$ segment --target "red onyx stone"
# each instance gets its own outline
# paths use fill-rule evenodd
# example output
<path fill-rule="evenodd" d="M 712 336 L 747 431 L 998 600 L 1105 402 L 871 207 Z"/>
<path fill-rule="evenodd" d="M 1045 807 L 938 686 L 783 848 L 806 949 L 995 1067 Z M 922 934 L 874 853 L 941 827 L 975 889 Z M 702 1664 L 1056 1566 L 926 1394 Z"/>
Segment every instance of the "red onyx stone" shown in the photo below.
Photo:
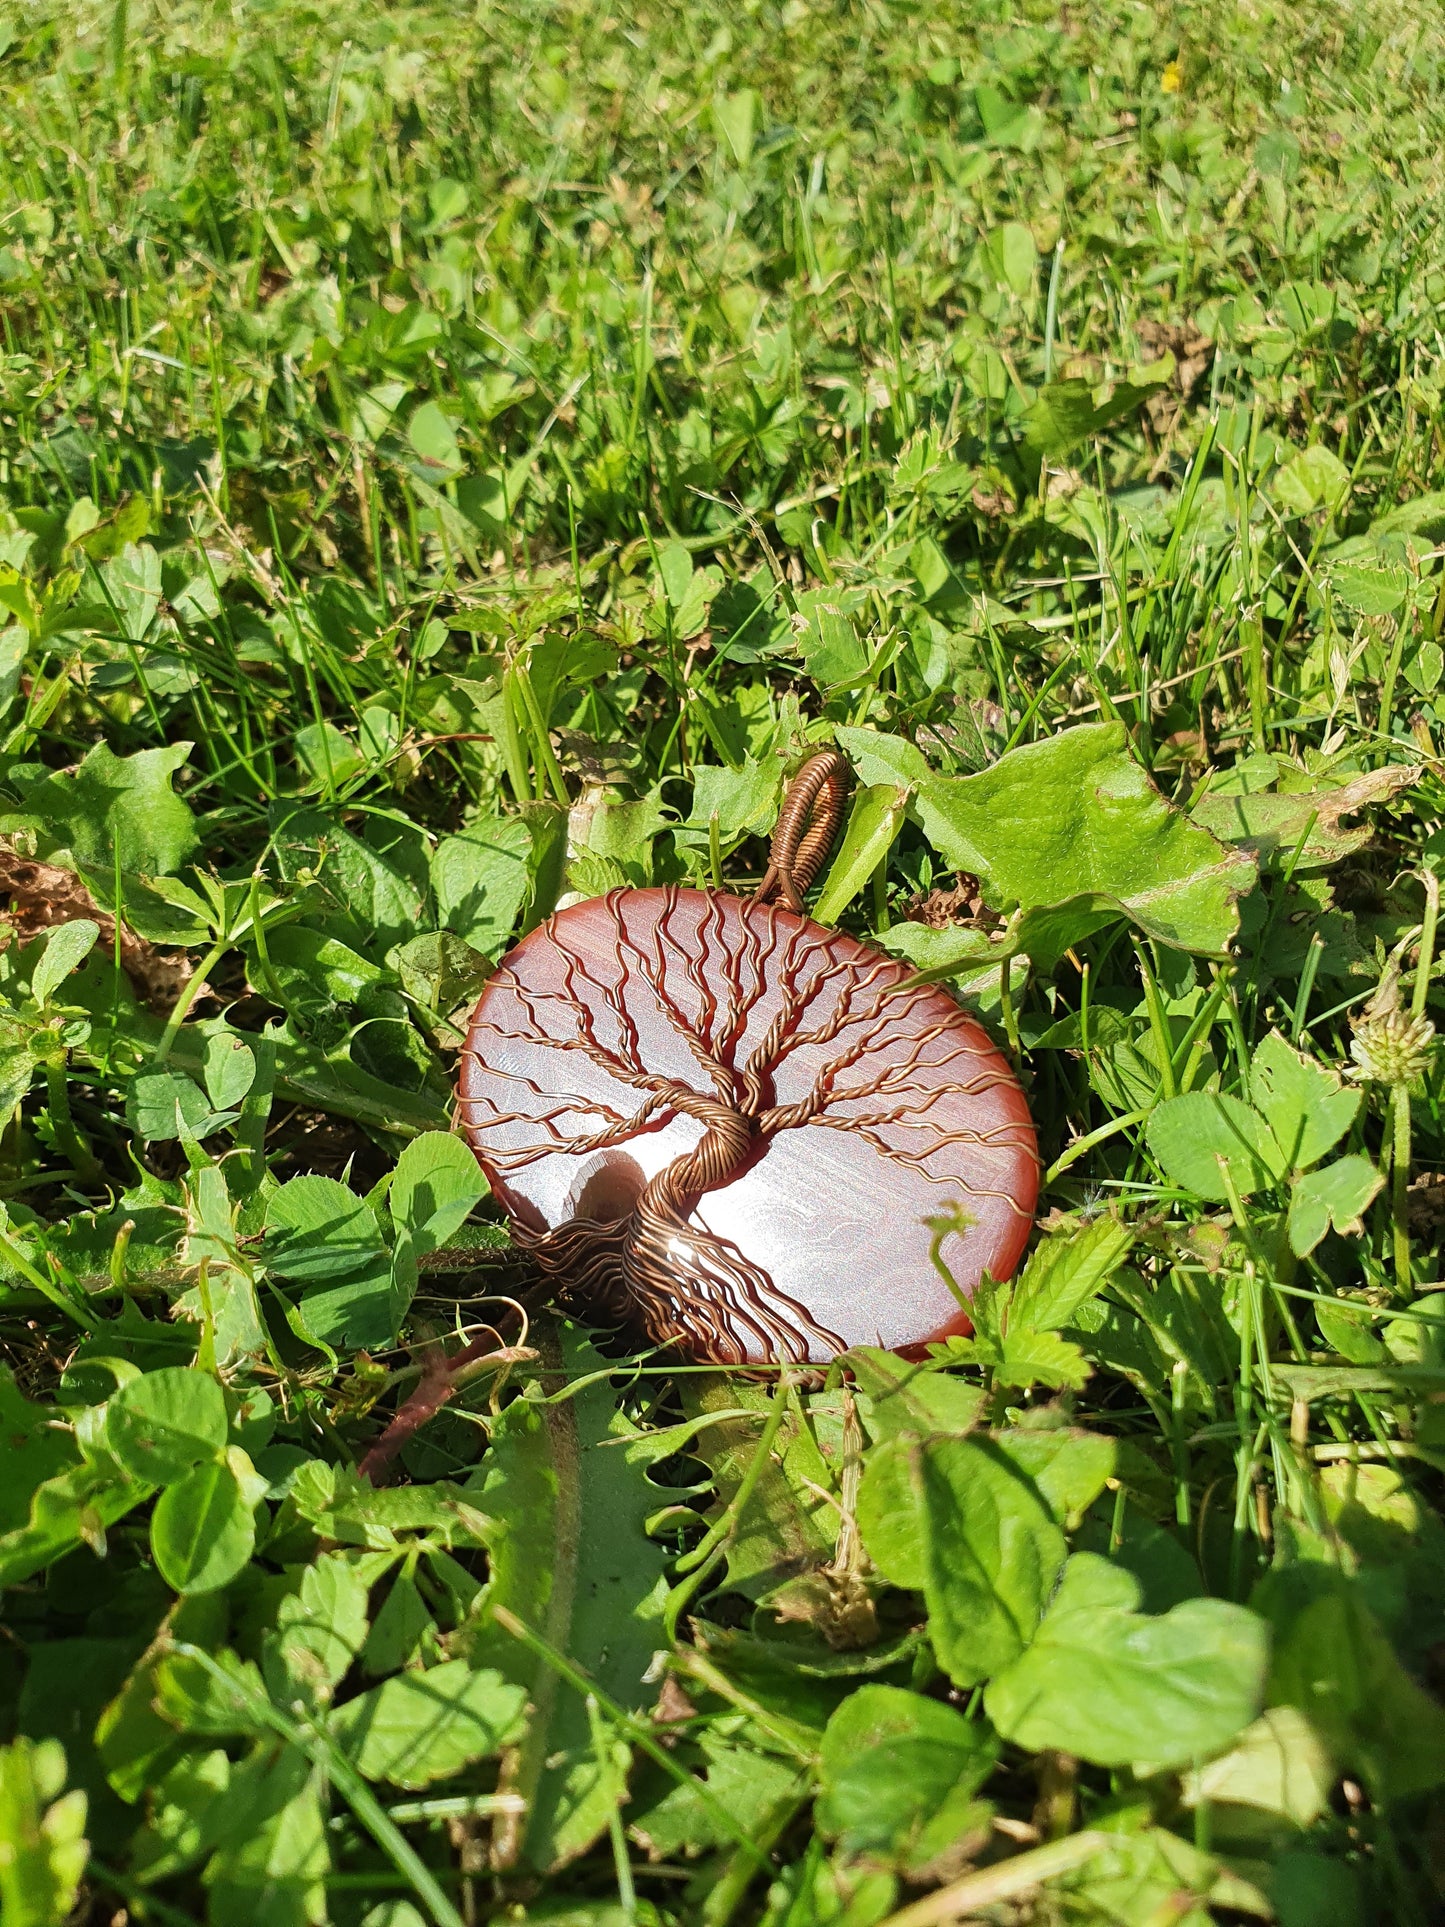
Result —
<path fill-rule="evenodd" d="M 533 1252 L 569 1307 L 630 1322 L 688 1358 L 724 1363 L 825 1360 L 854 1343 L 906 1350 L 970 1326 L 930 1258 L 928 1217 L 960 1204 L 973 1223 L 943 1239 L 941 1255 L 961 1290 L 971 1292 L 985 1267 L 996 1279 L 1012 1274 L 1028 1237 L 1039 1182 L 1035 1134 L 1019 1083 L 980 1025 L 937 986 L 905 987 L 909 966 L 777 905 L 672 886 L 618 891 L 562 910 L 513 948 L 475 1005 L 460 1072 L 460 1120 L 521 1245 Z"/>

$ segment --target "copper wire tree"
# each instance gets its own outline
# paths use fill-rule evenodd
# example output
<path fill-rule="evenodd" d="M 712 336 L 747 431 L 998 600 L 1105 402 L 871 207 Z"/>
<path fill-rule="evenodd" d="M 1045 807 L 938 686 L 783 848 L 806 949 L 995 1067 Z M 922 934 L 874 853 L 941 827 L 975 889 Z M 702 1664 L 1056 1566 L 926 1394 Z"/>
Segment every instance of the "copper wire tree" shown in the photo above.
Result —
<path fill-rule="evenodd" d="M 1034 1131 L 1018 1081 L 979 1023 L 938 986 L 913 982 L 910 966 L 805 917 L 802 899 L 829 849 L 846 791 L 847 764 L 833 752 L 811 758 L 791 786 L 774 836 L 769 869 L 753 898 L 674 886 L 615 890 L 557 913 L 514 948 L 475 1005 L 458 1086 L 461 1122 L 523 1245 L 570 1308 L 639 1325 L 653 1341 L 716 1363 L 823 1361 L 854 1342 L 910 1347 L 968 1325 L 955 1293 L 931 1261 L 927 1218 L 956 1203 L 963 1209 L 940 1254 L 959 1289 L 1012 1271 L 1026 1242 L 1038 1185 Z"/>

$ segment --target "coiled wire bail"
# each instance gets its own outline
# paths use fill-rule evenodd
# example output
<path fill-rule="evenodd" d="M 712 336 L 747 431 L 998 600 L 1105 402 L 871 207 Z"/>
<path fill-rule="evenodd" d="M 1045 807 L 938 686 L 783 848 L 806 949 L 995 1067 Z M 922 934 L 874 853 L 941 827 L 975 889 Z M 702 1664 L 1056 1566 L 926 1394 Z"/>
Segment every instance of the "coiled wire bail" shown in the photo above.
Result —
<path fill-rule="evenodd" d="M 777 895 L 787 908 L 801 915 L 805 912 L 804 898 L 831 848 L 841 822 L 851 778 L 850 764 L 837 750 L 817 752 L 802 765 L 787 788 L 771 841 L 769 866 L 753 896 L 757 902 L 767 902 Z"/>

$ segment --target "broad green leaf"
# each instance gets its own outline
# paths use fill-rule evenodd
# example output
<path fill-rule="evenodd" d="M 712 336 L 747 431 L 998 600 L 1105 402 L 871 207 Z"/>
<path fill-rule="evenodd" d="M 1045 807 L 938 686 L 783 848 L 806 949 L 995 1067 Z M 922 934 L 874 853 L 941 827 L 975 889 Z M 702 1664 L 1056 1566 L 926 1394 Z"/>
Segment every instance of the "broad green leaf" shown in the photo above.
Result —
<path fill-rule="evenodd" d="M 1214 1092 L 1192 1092 L 1163 1102 L 1152 1111 L 1145 1129 L 1149 1147 L 1171 1180 L 1204 1200 L 1226 1202 L 1228 1190 L 1219 1163 L 1225 1161 L 1241 1198 L 1278 1183 L 1285 1173 L 1285 1161 L 1262 1117 L 1239 1098 Z"/>
<path fill-rule="evenodd" d="M 1090 1375 L 1091 1368 L 1081 1347 L 1053 1331 L 1033 1332 L 1026 1329 L 1015 1331 L 1010 1325 L 1001 1342 L 991 1348 L 997 1355 L 983 1360 L 993 1365 L 995 1379 L 999 1384 L 1019 1388 L 1040 1384 L 1055 1389 L 1081 1389 Z"/>
<path fill-rule="evenodd" d="M 0 1047 L 0 1119 L 8 1120 L 28 1091 L 36 1073 L 46 1061 L 46 1057 L 38 1054 L 24 1043 L 13 1047 Z"/>
<path fill-rule="evenodd" d="M 14 1373 L 8 1365 L 0 1364 L 0 1572 L 3 1572 L 4 1546 L 9 1535 L 27 1523 L 33 1494 L 47 1480 L 79 1464 L 80 1454 L 72 1431 L 53 1425 L 54 1406 L 26 1399 L 16 1386 Z"/>
<path fill-rule="evenodd" d="M 487 1195 L 488 1188 L 472 1150 L 461 1138 L 447 1132 L 424 1133 L 405 1147 L 396 1166 L 387 1198 L 394 1221 L 409 1233 L 414 1250 L 421 1254 L 439 1248 L 458 1230 L 475 1205 Z"/>
<path fill-rule="evenodd" d="M 1158 1618 L 1138 1613 L 1139 1589 L 1131 1574 L 1090 1552 L 1070 1557 L 1057 1592 L 1030 1647 L 992 1681 L 985 1694 L 985 1707 L 1001 1735 L 1030 1750 L 1059 1749 L 1105 1767 L 1147 1763 L 1158 1769 L 1205 1759 L 1230 1742 L 1259 1713 L 1268 1661 L 1268 1631 L 1263 1621 L 1245 1608 L 1217 1599 L 1189 1599 Z"/>
<path fill-rule="evenodd" d="M 31 1491 L 24 1521 L 0 1535 L 0 1588 L 20 1583 L 64 1555 L 85 1544 L 98 1554 L 105 1551 L 107 1529 L 150 1496 L 154 1488 L 123 1476 L 119 1465 L 85 1462 L 43 1480 Z"/>
<path fill-rule="evenodd" d="M 821 923 L 831 923 L 861 893 L 876 870 L 884 863 L 906 816 L 908 791 L 892 784 L 865 787 L 854 795 L 844 836 L 827 874 L 812 914 Z"/>
<path fill-rule="evenodd" d="M 686 641 L 698 635 L 707 624 L 709 606 L 723 584 L 721 571 L 714 567 L 696 569 L 686 548 L 679 541 L 662 545 L 657 555 L 658 603 L 649 625 L 650 632 L 660 635 L 670 633 L 675 641 Z"/>
<path fill-rule="evenodd" d="M 206 1041 L 204 1059 L 204 1075 L 207 1095 L 216 1112 L 238 1108 L 255 1082 L 257 1063 L 255 1051 L 236 1032 L 213 1031 Z"/>
<path fill-rule="evenodd" d="M 858 1391 L 866 1397 L 865 1420 L 871 1438 L 879 1442 L 905 1434 L 923 1438 L 943 1433 L 967 1434 L 977 1422 L 986 1397 L 981 1387 L 928 1365 L 905 1362 L 895 1353 L 871 1347 L 856 1347 L 846 1355 Z"/>
<path fill-rule="evenodd" d="M 807 1574 L 830 1559 L 837 1545 L 838 1514 L 819 1493 L 832 1475 L 821 1449 L 821 1435 L 835 1416 L 815 1403 L 796 1403 L 786 1412 L 767 1461 L 752 1477 L 745 1501 L 741 1489 L 751 1470 L 759 1432 L 773 1408 L 773 1387 L 741 1383 L 719 1374 L 691 1380 L 683 1389 L 684 1408 L 695 1421 L 710 1413 L 714 1422 L 699 1429 L 690 1450 L 710 1468 L 716 1497 L 708 1518 L 713 1519 L 737 1498 L 742 1505 L 729 1533 L 724 1588 L 777 1611 L 808 1604 L 796 1595 L 807 1589 Z"/>
<path fill-rule="evenodd" d="M 1303 1714 L 1291 1706 L 1270 1707 L 1238 1736 L 1230 1750 L 1182 1776 L 1181 1796 L 1186 1808 L 1244 1806 L 1283 1818 L 1299 1828 L 1308 1828 L 1326 1808 L 1336 1775 L 1326 1747 Z"/>
<path fill-rule="evenodd" d="M 752 155 L 759 97 L 751 87 L 732 92 L 718 94 L 713 101 L 713 120 L 718 135 L 739 168 L 746 167 Z"/>
<path fill-rule="evenodd" d="M 1044 115 L 1037 106 L 1018 102 L 985 82 L 974 87 L 974 98 L 983 127 L 985 146 L 1030 153 L 1037 145 L 1047 124 Z"/>
<path fill-rule="evenodd" d="M 58 1740 L 21 1738 L 0 1749 L 0 1915 L 6 1927 L 55 1927 L 70 1917 L 90 1852 L 86 1838 L 87 1798 L 83 1791 L 64 1792 L 67 1756 Z"/>
<path fill-rule="evenodd" d="M 1276 473 L 1270 485 L 1271 495 L 1289 515 L 1305 515 L 1322 506 L 1332 516 L 1342 504 L 1350 488 L 1350 472 L 1331 450 L 1318 444 L 1294 454 Z"/>
<path fill-rule="evenodd" d="M 776 814 L 783 766 L 775 759 L 746 758 L 739 768 L 706 764 L 694 766 L 693 802 L 687 825 L 707 836 L 711 819 L 716 816 L 720 844 L 726 848 L 746 833 L 770 832 Z"/>
<path fill-rule="evenodd" d="M 491 1668 L 475 1669 L 459 1658 L 423 1672 L 401 1673 L 334 1710 L 329 1723 L 332 1736 L 366 1777 L 410 1789 L 420 1789 L 518 1740 L 525 1726 L 526 1691 Z"/>
<path fill-rule="evenodd" d="M 163 586 L 161 557 L 149 543 L 126 544 L 119 555 L 106 564 L 102 573 L 107 595 L 123 638 L 138 642 L 143 641 L 160 606 Z"/>
<path fill-rule="evenodd" d="M 1066 1426 L 1033 1429 L 1016 1426 L 994 1434 L 994 1442 L 1034 1485 L 1059 1524 L 1071 1530 L 1100 1493 L 1115 1470 L 1118 1451 L 1116 1440 L 1106 1435 Z"/>
<path fill-rule="evenodd" d="M 985 268 L 994 281 L 1022 299 L 1033 291 L 1038 259 L 1037 249 L 1031 230 L 1021 222 L 1010 221 L 991 231 L 984 239 L 982 253 Z"/>
<path fill-rule="evenodd" d="M 273 1764 L 266 1751 L 254 1754 L 231 1773 L 226 1796 L 218 1808 L 221 1842 L 205 1868 L 209 1927 L 253 1927 L 261 1919 L 270 1927 L 312 1927 L 326 1918 L 325 1880 L 332 1867 L 320 1787 L 300 1749 L 286 1748 Z"/>
<path fill-rule="evenodd" d="M 445 927 L 480 951 L 494 957 L 505 945 L 515 927 L 529 890 L 529 860 L 534 842 L 525 820 L 520 817 L 478 819 L 462 831 L 439 842 L 431 862 L 431 879 L 439 917 Z"/>
<path fill-rule="evenodd" d="M 1342 1236 L 1361 1232 L 1363 1214 L 1383 1186 L 1384 1179 L 1368 1158 L 1351 1153 L 1319 1169 L 1294 1177 L 1288 1215 L 1288 1235 L 1291 1248 L 1300 1258 L 1313 1251 L 1331 1227 Z"/>
<path fill-rule="evenodd" d="M 288 1692 L 300 1689 L 311 1707 L 326 1701 L 358 1656 L 366 1640 L 368 1625 L 368 1591 L 379 1556 L 338 1551 L 326 1553 L 304 1569 L 298 1591 L 282 1598 L 276 1614 L 276 1653 L 284 1668 Z M 382 1554 L 379 1559 L 384 1564 L 392 1555 Z"/>
<path fill-rule="evenodd" d="M 893 924 L 874 939 L 885 950 L 906 957 L 921 974 L 936 978 L 962 976 L 989 969 L 997 982 L 1000 966 L 1019 951 L 1011 929 L 1002 938 L 980 929 L 960 926 L 934 930 L 922 924 L 906 920 Z M 1077 927 L 1071 916 L 1065 924 L 1064 933 L 1072 942 Z"/>
<path fill-rule="evenodd" d="M 261 1674 L 255 1664 L 224 1648 L 211 1656 L 222 1677 L 218 1679 L 214 1670 L 190 1653 L 163 1652 L 154 1665 L 155 1704 L 160 1712 L 179 1732 L 211 1738 L 260 1737 L 269 1731 L 258 1711 L 267 1698 Z M 224 1608 L 224 1599 L 214 1602 Z"/>
<path fill-rule="evenodd" d="M 365 1202 L 338 1180 L 310 1173 L 281 1185 L 267 1201 L 264 1253 L 267 1265 L 281 1276 L 307 1283 L 337 1280 L 368 1272 L 386 1252 L 375 1216 Z"/>
<path fill-rule="evenodd" d="M 592 794 L 589 806 L 575 806 L 569 816 L 569 834 L 578 846 L 596 855 L 636 863 L 645 849 L 671 820 L 661 801 L 660 790 L 655 788 L 643 797 L 629 800 L 603 790 Z"/>
<path fill-rule="evenodd" d="M 50 850 L 67 849 L 77 863 L 113 889 L 113 871 L 151 875 L 174 873 L 193 854 L 200 839 L 191 807 L 172 790 L 172 777 L 186 763 L 192 745 L 185 741 L 164 749 L 145 750 L 119 758 L 103 743 L 95 745 L 73 772 L 53 774 L 26 793 L 23 807 L 41 820 Z"/>
<path fill-rule="evenodd" d="M 157 1143 L 174 1141 L 185 1136 L 204 1138 L 216 1127 L 211 1104 L 205 1092 L 185 1073 L 169 1069 L 142 1071 L 130 1080 L 126 1090 L 126 1118 L 131 1128 L 145 1142 Z"/>
<path fill-rule="evenodd" d="M 854 618 L 864 598 L 856 592 L 832 587 L 805 590 L 795 598 L 797 613 L 793 621 L 794 645 L 803 657 L 808 676 L 823 691 L 849 684 L 864 674 L 868 665 L 868 653 Z"/>
<path fill-rule="evenodd" d="M 106 1435 L 112 1451 L 132 1476 L 160 1486 L 174 1484 L 203 1462 L 216 1459 L 225 1448 L 228 1430 L 226 1406 L 220 1386 L 210 1374 L 196 1368 L 173 1367 L 144 1374 L 123 1384 L 107 1404 Z"/>
<path fill-rule="evenodd" d="M 1274 1656 L 1269 1682 L 1270 1703 L 1298 1708 L 1327 1743 L 1337 1769 L 1359 1774 L 1374 1797 L 1382 1801 L 1402 1800 L 1445 1783 L 1445 1711 L 1404 1669 L 1355 1581 L 1336 1568 L 1310 1559 L 1271 1571 L 1256 1589 L 1253 1602 L 1274 1628 Z"/>
<path fill-rule="evenodd" d="M 1068 1324 L 1081 1305 L 1097 1294 L 1123 1262 L 1134 1242 L 1134 1232 L 1117 1218 L 1105 1216 L 1069 1234 L 1044 1238 L 1037 1244 L 1024 1269 L 1015 1282 L 1009 1309 L 1009 1331 L 1056 1332 Z"/>
<path fill-rule="evenodd" d="M 1262 866 L 1275 868 L 1292 863 L 1297 874 L 1327 868 L 1366 846 L 1376 833 L 1369 821 L 1347 828 L 1345 821 L 1417 782 L 1421 772 L 1417 766 L 1396 764 L 1361 774 L 1335 786 L 1275 791 L 1244 791 L 1218 785 L 1210 788 L 1191 805 L 1190 819 L 1224 842 L 1256 856 Z"/>
<path fill-rule="evenodd" d="M 470 944 L 448 930 L 424 933 L 388 952 L 388 963 L 394 968 L 404 991 L 414 1002 L 437 1018 L 445 1018 L 462 1006 L 471 1006 L 492 973 L 493 964 Z"/>
<path fill-rule="evenodd" d="M 1118 383 L 1101 397 L 1084 379 L 1069 378 L 1044 385 L 1020 417 L 1025 446 L 1037 461 L 1058 459 L 1084 441 L 1132 415 L 1162 384 L 1156 381 Z"/>
<path fill-rule="evenodd" d="M 1283 1156 L 1284 1168 L 1299 1171 L 1316 1164 L 1351 1127 L 1362 1100 L 1362 1091 L 1346 1087 L 1338 1073 L 1294 1050 L 1277 1030 L 1271 1031 L 1256 1048 L 1250 1067 L 1250 1093 L 1254 1106 L 1263 1115 Z"/>
<path fill-rule="evenodd" d="M 408 440 L 430 475 L 444 477 L 459 473 L 463 465 L 455 430 L 450 420 L 436 401 L 426 401 L 413 412 L 408 430 Z"/>
<path fill-rule="evenodd" d="M 273 805 L 270 813 L 273 844 L 285 883 L 293 889 L 308 880 L 342 926 L 339 933 L 364 952 L 377 955 L 415 935 L 423 923 L 423 906 L 428 884 L 428 846 L 424 834 L 414 826 L 399 826 L 390 819 L 368 821 L 366 836 L 354 834 L 331 812 L 287 801 Z"/>
<path fill-rule="evenodd" d="M 835 731 L 836 741 L 852 761 L 862 784 L 871 787 L 888 786 L 911 788 L 934 777 L 936 773 L 920 750 L 904 738 L 868 729 L 841 727 Z"/>
<path fill-rule="evenodd" d="M 997 1763 L 997 1740 L 984 1722 L 966 1720 L 957 1710 L 921 1695 L 883 1684 L 865 1684 L 849 1696 L 827 1722 L 820 1751 L 817 1825 L 846 1855 L 882 1857 L 905 1870 L 921 1869 L 989 1815 L 974 1797 Z"/>
<path fill-rule="evenodd" d="M 362 1669 L 373 1678 L 399 1671 L 414 1661 L 429 1636 L 435 1637 L 436 1629 L 434 1618 L 415 1581 L 405 1569 L 395 1577 L 370 1627 L 361 1654 Z"/>
<path fill-rule="evenodd" d="M 1121 1510 L 1101 1508 L 1084 1518 L 1073 1540 L 1075 1550 L 1097 1552 L 1133 1575 L 1141 1591 L 1140 1609 L 1150 1614 L 1160 1614 L 1187 1599 L 1200 1596 L 1205 1591 L 1197 1562 L 1176 1534 L 1157 1524 L 1136 1506 L 1127 1502 Z"/>
<path fill-rule="evenodd" d="M 918 811 L 928 839 L 952 867 L 980 876 L 997 902 L 1053 913 L 1028 940 L 1029 952 L 1046 963 L 1061 954 L 1069 942 L 1125 916 L 1148 934 L 1177 949 L 1223 955 L 1238 926 L 1236 900 L 1255 880 L 1251 860 L 1226 849 L 1167 803 L 1129 752 L 1122 724 L 1085 724 L 1007 753 L 992 767 L 968 778 L 933 778 L 918 787 Z"/>
<path fill-rule="evenodd" d="M 702 1848 L 735 1846 L 736 1836 L 722 1825 L 718 1807 L 751 1837 L 758 1838 L 781 1815 L 794 1813 L 808 1795 L 808 1779 L 795 1762 L 776 1759 L 745 1744 L 734 1744 L 711 1730 L 698 1735 L 706 1766 L 705 1780 L 671 1785 L 661 1799 L 638 1814 L 635 1804 L 629 1806 L 629 1833 L 645 1845 L 651 1856 L 669 1859 L 694 1855 Z M 630 1927 L 625 1918 L 614 1922 L 589 1922 L 587 1927 Z"/>
<path fill-rule="evenodd" d="M 1411 578 L 1404 566 L 1382 566 L 1361 562 L 1336 562 L 1329 571 L 1328 584 L 1336 600 L 1349 610 L 1364 617 L 1377 617 L 1395 613 L 1405 601 L 1410 591 Z"/>
<path fill-rule="evenodd" d="M 901 1585 L 922 1584 L 930 1615 L 930 1635 L 939 1660 L 956 1684 L 969 1686 L 988 1678 L 1015 1658 L 1032 1638 L 1065 1555 L 1065 1541 L 1034 1486 L 1006 1454 L 988 1440 L 966 1438 L 919 1442 L 903 1439 L 875 1449 L 868 1461 L 859 1495 L 858 1523 L 871 1557 L 888 1578 Z"/>
<path fill-rule="evenodd" d="M 151 1522 L 151 1549 L 162 1578 L 179 1593 L 211 1592 L 228 1584 L 250 1561 L 256 1544 L 253 1511 L 235 1471 L 225 1460 L 203 1463 L 165 1489 L 158 1500 Z"/>
<path fill-rule="evenodd" d="M 1211 1854 L 1157 1824 L 1137 1826 L 1138 1807 L 1128 1813 L 1137 1830 L 1111 1831 L 1077 1871 L 1049 1883 L 1050 1891 L 1057 1894 L 1061 1917 L 1116 1927 L 1175 1922 L 1182 1927 L 1201 1927 L 1220 1918 L 1263 1920 L 1281 1919 L 1262 1890 Z M 1287 1927 L 1360 1927 L 1352 1916 L 1288 1916 Z M 1271 1896 L 1277 1891 L 1277 1882 L 1270 1880 Z"/>
<path fill-rule="evenodd" d="M 417 1532 L 440 1544 L 480 1545 L 489 1523 L 457 1486 L 439 1480 L 428 1485 L 376 1487 L 349 1468 L 310 1458 L 289 1478 L 288 1502 L 315 1527 L 319 1537 L 358 1547 L 389 1549 L 398 1545 L 398 1534 Z"/>
<path fill-rule="evenodd" d="M 882 1576 L 897 1588 L 921 1592 L 925 1586 L 929 1567 L 924 1555 L 919 1469 L 912 1449 L 919 1436 L 906 1427 L 890 1438 L 886 1436 L 867 1456 L 856 1509 L 857 1524 L 869 1557 Z"/>
<path fill-rule="evenodd" d="M 31 993 L 36 1003 L 43 1007 L 62 983 L 88 956 L 99 936 L 99 925 L 90 919 L 77 919 L 56 926 L 44 936 L 40 955 L 31 968 L 30 983 Z"/>

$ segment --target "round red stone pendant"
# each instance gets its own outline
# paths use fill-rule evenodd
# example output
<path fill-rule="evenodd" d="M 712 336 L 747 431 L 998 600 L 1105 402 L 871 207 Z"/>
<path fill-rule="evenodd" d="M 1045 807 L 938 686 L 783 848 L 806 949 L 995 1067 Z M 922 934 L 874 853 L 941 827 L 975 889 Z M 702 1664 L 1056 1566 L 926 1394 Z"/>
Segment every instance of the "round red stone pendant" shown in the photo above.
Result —
<path fill-rule="evenodd" d="M 823 1361 L 855 1343 L 906 1349 L 969 1327 L 957 1301 L 930 1261 L 928 1218 L 959 1204 L 972 1222 L 943 1241 L 941 1257 L 966 1293 L 986 1269 L 997 1279 L 1012 1274 L 1027 1241 L 1039 1182 L 1035 1134 L 1019 1083 L 980 1025 L 936 985 L 904 989 L 911 967 L 777 905 L 673 886 L 619 890 L 561 911 L 512 949 L 474 1007 L 459 1080 L 461 1123 L 518 1236 L 573 1308 L 628 1320 L 684 1357 L 723 1363 Z"/>

